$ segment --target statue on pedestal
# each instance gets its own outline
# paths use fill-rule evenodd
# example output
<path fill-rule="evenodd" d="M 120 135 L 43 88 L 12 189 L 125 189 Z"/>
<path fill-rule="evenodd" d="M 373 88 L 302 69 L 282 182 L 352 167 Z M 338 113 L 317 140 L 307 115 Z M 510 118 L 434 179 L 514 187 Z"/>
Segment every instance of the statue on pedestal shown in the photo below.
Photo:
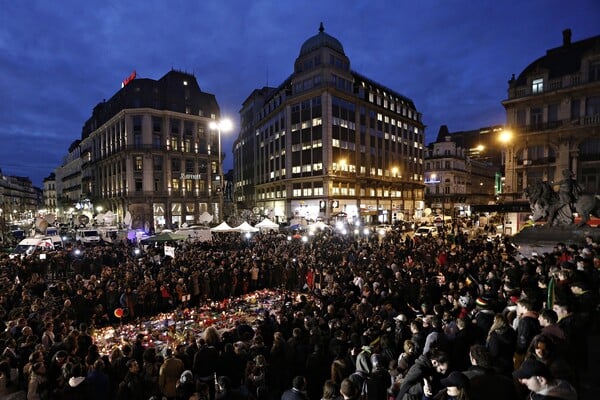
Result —
<path fill-rule="evenodd" d="M 600 218 L 600 196 L 596 195 L 583 193 L 581 186 L 577 183 L 572 172 L 566 168 L 562 173 L 564 178 L 557 183 L 559 187 L 558 192 L 553 189 L 549 182 L 545 181 L 536 183 L 527 187 L 524 192 L 530 203 L 534 221 L 546 219 L 546 226 L 566 226 L 574 224 L 574 211 L 581 217 L 581 221 L 577 226 L 582 226 L 586 225 L 592 215 Z"/>

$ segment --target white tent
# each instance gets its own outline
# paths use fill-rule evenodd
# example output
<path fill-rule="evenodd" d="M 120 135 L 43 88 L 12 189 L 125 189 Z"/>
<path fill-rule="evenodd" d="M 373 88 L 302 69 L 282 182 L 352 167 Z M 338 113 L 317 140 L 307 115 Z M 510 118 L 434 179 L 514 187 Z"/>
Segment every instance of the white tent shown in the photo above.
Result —
<path fill-rule="evenodd" d="M 255 227 L 260 229 L 263 230 L 278 230 L 280 226 L 276 223 L 275 223 L 268 218 L 266 218 L 262 220 L 262 221 L 255 225 Z"/>
<path fill-rule="evenodd" d="M 225 222 L 222 222 L 221 224 L 217 226 L 210 229 L 212 233 L 213 232 L 235 232 L 235 230 Z"/>
<path fill-rule="evenodd" d="M 108 210 L 104 215 L 104 220 L 105 224 L 110 225 L 111 225 L 114 223 L 115 219 L 115 215 L 112 211 Z"/>
<path fill-rule="evenodd" d="M 330 230 L 332 229 L 331 226 L 330 226 L 326 224 L 322 221 L 318 221 L 308 226 L 308 230 L 309 229 L 313 231 L 318 230 Z"/>
<path fill-rule="evenodd" d="M 249 223 L 245 221 L 240 225 L 232 229 L 235 231 L 244 233 L 249 232 L 258 232 L 259 230 L 259 228 L 254 227 L 249 224 Z"/>

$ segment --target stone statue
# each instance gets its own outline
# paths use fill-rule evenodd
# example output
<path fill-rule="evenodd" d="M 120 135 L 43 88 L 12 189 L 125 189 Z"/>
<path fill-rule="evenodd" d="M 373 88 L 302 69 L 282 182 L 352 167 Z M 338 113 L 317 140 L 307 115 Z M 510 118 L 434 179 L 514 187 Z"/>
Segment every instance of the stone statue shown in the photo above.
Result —
<path fill-rule="evenodd" d="M 565 226 L 574 224 L 574 217 L 573 213 L 576 212 L 581 217 L 581 221 L 577 226 L 582 226 L 586 225 L 592 215 L 600 218 L 600 195 L 584 194 L 581 187 L 576 181 L 573 174 L 570 170 L 566 169 L 562 171 L 564 179 L 558 182 L 559 188 L 558 193 L 553 189 L 549 182 L 545 181 L 536 183 L 527 187 L 524 193 L 529 200 L 532 213 L 533 220 L 536 221 L 546 218 L 546 226 Z"/>
<path fill-rule="evenodd" d="M 561 205 L 568 205 L 572 212 L 575 210 L 575 204 L 577 200 L 582 193 L 583 192 L 580 186 L 574 178 L 574 175 L 571 170 L 567 169 L 562 170 L 563 179 L 558 182 L 559 188 L 559 192 L 558 192 Z"/>

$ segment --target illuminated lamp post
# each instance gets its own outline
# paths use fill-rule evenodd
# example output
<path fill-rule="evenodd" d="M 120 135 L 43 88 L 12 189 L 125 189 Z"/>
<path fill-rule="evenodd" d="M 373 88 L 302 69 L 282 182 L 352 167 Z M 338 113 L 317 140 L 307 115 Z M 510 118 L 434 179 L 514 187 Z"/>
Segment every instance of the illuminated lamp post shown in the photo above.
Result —
<path fill-rule="evenodd" d="M 225 119 L 218 121 L 212 121 L 209 125 L 210 129 L 217 131 L 218 135 L 218 173 L 220 189 L 219 206 L 219 215 L 218 222 L 222 222 L 223 206 L 224 187 L 223 182 L 222 160 L 221 139 L 221 133 L 231 131 L 233 126 L 231 120 L 227 119 Z"/>
<path fill-rule="evenodd" d="M 514 154 L 513 137 L 513 132 L 509 130 L 504 130 L 499 134 L 498 141 L 503 145 L 504 153 L 504 161 L 505 169 L 504 173 L 505 179 L 505 186 L 506 190 L 510 193 L 516 193 L 517 189 L 516 174 L 516 154 Z"/>

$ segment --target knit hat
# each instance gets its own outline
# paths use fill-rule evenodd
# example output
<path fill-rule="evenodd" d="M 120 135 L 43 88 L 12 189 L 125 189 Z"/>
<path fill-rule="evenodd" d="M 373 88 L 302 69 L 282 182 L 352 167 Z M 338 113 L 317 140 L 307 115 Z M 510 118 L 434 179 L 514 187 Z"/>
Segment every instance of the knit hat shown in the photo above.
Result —
<path fill-rule="evenodd" d="M 476 299 L 476 306 L 483 309 L 488 309 L 492 308 L 492 299 L 485 297 L 481 297 L 481 296 Z"/>

